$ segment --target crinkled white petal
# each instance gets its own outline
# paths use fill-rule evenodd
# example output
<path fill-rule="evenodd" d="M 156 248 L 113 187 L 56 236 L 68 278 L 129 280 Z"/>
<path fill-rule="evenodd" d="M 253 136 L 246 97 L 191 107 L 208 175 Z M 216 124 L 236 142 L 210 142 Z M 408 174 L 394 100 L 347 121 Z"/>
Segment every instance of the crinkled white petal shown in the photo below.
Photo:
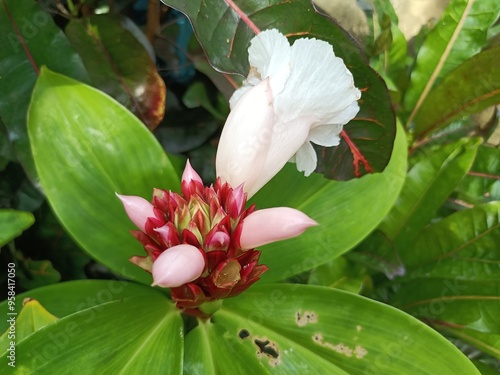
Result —
<path fill-rule="evenodd" d="M 298 150 L 296 154 L 294 155 L 293 160 L 296 164 L 298 172 L 304 172 L 305 176 L 309 176 L 316 168 L 317 164 L 317 158 L 316 153 L 313 147 L 310 142 L 304 142 Z"/>
<path fill-rule="evenodd" d="M 329 125 L 324 125 L 318 126 L 312 129 L 309 134 L 308 140 L 318 145 L 327 147 L 338 146 L 340 139 L 339 135 L 342 129 L 342 125 L 337 124 Z"/>
<path fill-rule="evenodd" d="M 275 98 L 275 107 L 277 115 L 282 121 L 300 117 L 313 115 L 317 117 L 319 124 L 345 124 L 350 120 L 349 116 L 352 115 L 351 107 L 360 97 L 361 93 L 354 85 L 353 77 L 341 59 L 335 56 L 331 45 L 326 42 L 314 39 L 299 39 L 292 45 L 290 63 L 292 68 L 291 73 L 281 94 Z M 343 112 L 347 110 L 349 112 L 347 117 Z"/>
<path fill-rule="evenodd" d="M 263 31 L 253 39 L 249 51 L 249 61 L 251 68 L 243 87 L 235 92 L 230 101 L 232 110 L 222 133 L 216 162 L 217 174 L 234 187 L 244 183 L 244 189 L 250 197 L 276 174 L 289 161 L 296 161 L 298 169 L 308 175 L 316 169 L 317 159 L 316 154 L 310 142 L 325 146 L 338 145 L 343 125 L 349 122 L 359 111 L 358 100 L 362 93 L 355 87 L 352 75 L 340 58 L 336 57 L 330 44 L 314 39 L 299 39 L 290 47 L 287 38 L 276 30 Z"/>
<path fill-rule="evenodd" d="M 259 75 L 261 80 L 269 77 L 272 90 L 275 96 L 281 93 L 290 74 L 290 60 L 291 48 L 287 38 L 276 29 L 263 31 L 252 39 L 249 49 L 249 62 L 251 67 L 248 82 L 252 84 L 251 78 Z"/>

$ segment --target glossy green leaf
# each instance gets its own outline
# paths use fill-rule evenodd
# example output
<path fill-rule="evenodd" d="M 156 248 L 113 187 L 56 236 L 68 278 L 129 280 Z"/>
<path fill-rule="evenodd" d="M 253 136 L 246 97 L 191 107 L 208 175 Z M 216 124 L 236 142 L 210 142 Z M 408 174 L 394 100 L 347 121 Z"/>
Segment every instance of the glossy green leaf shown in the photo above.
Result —
<path fill-rule="evenodd" d="M 473 165 L 468 173 L 457 187 L 458 194 L 457 198 L 473 204 L 484 203 L 494 200 L 500 200 L 500 149 L 495 147 L 481 146 L 479 148 Z"/>
<path fill-rule="evenodd" d="M 391 208 L 401 188 L 406 171 L 406 143 L 404 133 L 400 127 L 396 138 L 393 156 L 384 173 L 368 175 L 358 179 L 345 182 L 330 181 L 317 174 L 305 177 L 297 171 L 295 164 L 289 164 L 272 180 L 258 192 L 252 200 L 260 208 L 283 206 L 293 207 L 305 213 L 318 222 L 319 226 L 310 228 L 301 236 L 285 241 L 276 242 L 262 247 L 261 263 L 265 264 L 270 268 L 262 277 L 266 280 L 281 280 L 315 267 L 336 257 L 352 248 L 374 229 Z"/>
<path fill-rule="evenodd" d="M 61 275 L 53 266 L 49 260 L 42 260 L 22 259 L 22 269 L 17 275 L 20 286 L 24 289 L 30 289 L 58 282 L 61 280 Z"/>
<path fill-rule="evenodd" d="M 113 97 L 122 104 L 128 108 L 151 129 L 156 128 L 163 118 L 165 107 L 165 84 L 157 71 L 156 66 L 145 48 L 126 26 L 133 23 L 125 17 L 107 14 L 72 19 L 66 27 L 65 32 L 73 47 L 78 51 L 95 86 Z"/>
<path fill-rule="evenodd" d="M 309 0 L 296 0 L 284 2 L 277 0 L 266 1 L 256 0 L 237 0 L 231 3 L 219 1 L 208 4 L 203 1 L 163 0 L 164 3 L 181 11 L 189 17 L 194 27 L 195 32 L 211 63 L 216 69 L 229 73 L 236 73 L 247 77 L 249 69 L 247 48 L 251 39 L 258 30 L 252 31 L 251 23 L 262 30 L 276 28 L 292 39 L 308 37 L 326 40 L 333 46 L 336 55 L 341 57 L 352 72 L 357 86 L 362 90 L 361 108 L 355 119 L 345 127 L 344 141 L 337 147 L 324 149 L 322 153 L 322 162 L 319 168 L 328 178 L 346 180 L 372 172 L 380 172 L 385 168 L 390 158 L 396 129 L 394 115 L 385 84 L 381 79 L 368 65 L 355 43 L 346 32 L 329 19 L 318 13 Z M 287 14 L 287 19 L 294 22 L 283 22 L 283 14 Z M 243 19 L 243 15 L 248 17 L 248 22 Z M 241 12 L 238 16 L 237 9 Z"/>
<path fill-rule="evenodd" d="M 17 157 L 22 164 L 32 181 L 36 182 L 37 178 L 28 138 L 26 124 L 26 116 L 32 91 L 38 74 L 38 69 L 44 64 L 54 70 L 83 81 L 89 81 L 80 58 L 71 47 L 63 32 L 54 23 L 50 14 L 43 10 L 40 4 L 34 1 L 2 0 L 0 7 L 0 115 L 9 132 L 9 138 L 14 144 Z"/>
<path fill-rule="evenodd" d="M 180 180 L 162 148 L 142 123 L 121 105 L 100 91 L 43 68 L 35 88 L 29 112 L 29 133 L 38 173 L 48 199 L 55 213 L 68 231 L 89 254 L 115 271 L 128 277 L 150 283 L 150 275 L 128 261 L 131 256 L 144 254 L 139 242 L 134 240 L 128 230 L 135 229 L 126 215 L 120 201 L 116 198 L 115 193 L 142 196 L 150 200 L 154 186 L 174 190 L 179 186 Z"/>
<path fill-rule="evenodd" d="M 401 283 L 391 301 L 395 305 L 434 324 L 459 328 L 468 328 L 487 333 L 500 333 L 500 320 L 497 313 L 500 309 L 500 290 L 498 284 L 500 280 L 500 247 L 500 201 L 491 203 L 455 213 L 444 219 L 425 228 L 414 247 L 398 252 L 408 269 L 406 276 L 395 281 Z"/>
<path fill-rule="evenodd" d="M 498 281 L 486 280 L 480 280 L 475 281 L 463 280 L 459 277 L 452 278 L 440 277 L 414 279 L 399 286 L 396 293 L 390 300 L 390 304 L 419 318 L 424 319 L 430 323 L 440 323 L 458 327 L 473 329 L 480 332 L 499 334 L 500 330 L 500 291 L 500 285 Z"/>
<path fill-rule="evenodd" d="M 414 119 L 414 130 L 416 135 L 421 137 L 465 116 L 478 112 L 500 102 L 500 80 L 496 77 L 500 77 L 500 66 L 498 62 L 500 58 L 500 45 L 482 52 L 467 60 L 447 75 L 439 85 L 429 93 L 423 102 L 418 113 Z"/>
<path fill-rule="evenodd" d="M 140 284 L 129 282 L 122 280 L 79 280 L 55 284 L 34 289 L 16 295 L 16 312 L 20 311 L 21 306 L 24 299 L 28 298 L 37 300 L 46 309 L 59 318 L 87 309 L 114 301 L 118 301 L 128 297 L 151 293 L 153 289 Z M 8 328 L 8 323 L 4 320 L 0 320 L 0 331 L 3 332 Z M 7 311 L 8 301 L 1 301 L 0 308 L 3 311 Z"/>
<path fill-rule="evenodd" d="M 9 209 L 0 209 L 0 248 L 6 244 L 19 235 L 28 228 L 34 223 L 35 219 L 32 213 L 28 212 L 21 211 Z"/>
<path fill-rule="evenodd" d="M 472 165 L 480 141 L 476 139 L 464 139 L 452 144 L 427 151 L 420 156 L 416 164 L 412 167 L 407 176 L 402 190 L 395 205 L 389 214 L 384 219 L 379 228 L 393 243 L 395 249 L 404 249 L 413 244 L 420 232 L 434 217 L 438 209 Z"/>
<path fill-rule="evenodd" d="M 181 316 L 170 301 L 150 288 L 150 293 L 111 302 L 75 313 L 60 319 L 56 322 L 36 332 L 16 345 L 16 373 L 55 374 L 73 373 L 84 374 L 106 373 L 113 374 L 159 374 L 168 370 L 168 374 L 181 374 L 183 355 L 183 332 Z M 6 355 L 1 357 L 0 365 L 4 369 L 8 368 Z"/>
<path fill-rule="evenodd" d="M 488 29 L 498 18 L 500 10 L 500 3 L 495 0 L 451 0 L 440 20 L 427 37 L 420 49 L 417 56 L 416 65 L 411 74 L 411 82 L 404 99 L 404 105 L 407 111 L 411 113 L 409 117 L 407 126 L 412 124 L 413 119 L 420 109 L 423 102 L 429 94 L 431 89 L 437 85 L 448 73 L 466 60 L 478 53 L 485 46 Z"/>
<path fill-rule="evenodd" d="M 269 284 L 254 287 L 242 296 L 225 300 L 221 310 L 215 313 L 210 321 L 203 322 L 186 336 L 186 346 L 191 349 L 186 352 L 186 374 L 204 374 L 205 363 L 208 363 L 209 373 L 232 374 L 255 374 L 257 370 L 262 374 L 288 374 L 300 372 L 315 374 L 428 374 L 455 375 L 461 373 L 480 374 L 466 357 L 442 336 L 415 319 L 393 308 L 359 296 L 330 288 L 290 284 Z"/>
<path fill-rule="evenodd" d="M 422 232 L 415 245 L 399 253 L 405 265 L 411 269 L 407 277 L 417 278 L 436 277 L 466 280 L 485 280 L 500 281 L 500 202 L 493 202 L 473 208 L 457 212 L 436 223 L 427 226 Z"/>
<path fill-rule="evenodd" d="M 498 359 L 500 359 L 500 334 L 489 334 L 477 331 L 472 329 L 462 328 L 455 328 L 443 325 L 435 325 L 437 329 L 447 334 L 449 334 L 479 349 L 484 352 L 493 356 Z M 499 374 L 496 371 L 495 374 Z M 482 375 L 484 373 L 481 371 Z"/>
<path fill-rule="evenodd" d="M 407 42 L 405 37 L 398 26 L 398 18 L 390 1 L 382 0 L 375 0 L 371 2 L 374 12 L 374 17 L 376 16 L 380 20 L 385 15 L 389 17 L 390 23 L 391 43 L 389 47 L 380 58 L 380 65 L 377 71 L 385 73 L 396 85 L 401 90 L 408 80 L 406 76 Z"/>
<path fill-rule="evenodd" d="M 7 320 L 9 324 L 9 328 L 0 337 L 0 354 L 10 350 L 11 342 L 19 342 L 40 329 L 56 321 L 58 319 L 45 309 L 37 300 L 32 299 L 30 300 L 23 301 L 23 306 L 17 317 L 14 313 L 7 312 Z M 12 318 L 15 323 L 10 323 Z M 13 327 L 12 331 L 10 327 Z"/>
<path fill-rule="evenodd" d="M 308 279 L 308 284 L 325 286 L 339 289 L 355 293 L 360 293 L 368 277 L 364 268 L 358 264 L 354 263 L 343 257 L 338 257 L 333 260 L 324 264 L 323 264 L 312 270 Z"/>

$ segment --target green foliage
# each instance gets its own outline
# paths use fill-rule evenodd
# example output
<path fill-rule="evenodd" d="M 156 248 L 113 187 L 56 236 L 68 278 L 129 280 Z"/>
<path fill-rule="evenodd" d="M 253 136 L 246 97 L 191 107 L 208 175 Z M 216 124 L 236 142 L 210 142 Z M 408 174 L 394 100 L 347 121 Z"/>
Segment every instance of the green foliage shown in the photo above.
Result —
<path fill-rule="evenodd" d="M 128 261 L 130 257 L 142 251 L 128 231 L 133 227 L 127 217 L 123 215 L 123 207 L 114 194 L 137 195 L 149 198 L 152 193 L 152 187 L 159 186 L 175 190 L 179 188 L 179 178 L 168 158 L 154 138 L 139 120 L 123 107 L 100 91 L 43 68 L 33 94 L 33 101 L 29 111 L 29 132 L 38 173 L 48 199 L 57 215 L 71 234 L 89 254 L 123 275 L 149 283 L 149 276 Z M 75 199 L 79 205 L 75 210 Z M 133 157 L 124 158 L 125 154 Z"/>
<path fill-rule="evenodd" d="M 34 222 L 34 218 L 31 213 L 7 209 L 0 209 L 0 227 L 3 229 L 0 233 L 0 247 L 6 244 L 16 237 L 20 235 L 25 230 L 31 226 Z"/>
<path fill-rule="evenodd" d="M 499 78 L 498 22 L 500 6 L 496 0 L 451 0 L 443 15 L 435 23 L 427 22 L 413 39 L 406 39 L 399 9 L 386 0 L 375 0 L 366 12 L 373 29 L 361 49 L 338 24 L 320 14 L 307 0 L 164 1 L 189 17 L 169 9 L 166 17 L 150 5 L 147 25 L 140 24 L 145 15 L 134 7 L 125 18 L 118 6 L 106 11 L 106 2 L 89 1 L 43 2 L 5 0 L 0 3 L 0 237 L 1 258 L 16 265 L 17 321 L 16 369 L 8 366 L 9 358 L 2 354 L 0 366 L 12 374 L 97 373 L 286 374 L 300 372 L 339 374 L 495 374 L 500 353 L 500 251 L 500 180 L 498 128 Z M 277 28 L 292 40 L 305 37 L 327 40 L 346 63 L 362 93 L 359 115 L 345 127 L 345 135 L 339 147 L 322 149 L 319 173 L 305 178 L 289 164 L 251 200 L 260 208 L 286 206 L 299 209 L 321 224 L 296 238 L 263 246 L 261 261 L 270 268 L 258 283 L 242 295 L 225 300 L 209 319 L 182 316 L 166 294 L 150 287 L 151 276 L 129 262 L 129 257 L 145 252 L 128 231 L 133 228 L 114 192 L 150 198 L 154 187 L 179 191 L 180 173 L 187 155 L 205 180 L 213 180 L 213 158 L 221 125 L 229 111 L 227 100 L 242 78 L 248 74 L 247 46 L 257 30 Z M 94 261 L 76 251 L 68 233 Z M 0 352 L 9 349 L 5 333 L 0 339 Z M 0 320 L 0 333 L 8 332 L 9 322 Z M 490 109 L 484 119 L 471 115 Z M 111 280 L 68 280 L 105 277 Z M 6 311 L 9 301 L 3 301 L 0 308 Z M 165 100 L 164 81 L 170 94 Z M 52 211 L 64 228 L 54 222 Z"/>

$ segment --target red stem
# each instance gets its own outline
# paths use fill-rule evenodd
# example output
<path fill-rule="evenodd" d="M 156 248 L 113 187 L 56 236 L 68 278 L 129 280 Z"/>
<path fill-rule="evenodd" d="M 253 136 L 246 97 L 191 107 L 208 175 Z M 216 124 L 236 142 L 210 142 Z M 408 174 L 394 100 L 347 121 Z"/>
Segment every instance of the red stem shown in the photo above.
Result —
<path fill-rule="evenodd" d="M 255 34 L 259 34 L 260 30 L 250 19 L 233 1 L 234 0 L 225 0 L 226 2 L 239 16 L 252 30 Z"/>
<path fill-rule="evenodd" d="M 39 69 L 37 65 L 29 51 L 27 46 L 15 21 L 10 12 L 5 0 L 2 0 L 6 13 L 10 21 L 23 48 L 28 59 L 32 65 L 38 76 L 40 73 Z"/>
<path fill-rule="evenodd" d="M 362 154 L 344 130 L 342 130 L 340 134 L 345 141 L 348 145 L 352 153 L 353 157 L 353 164 L 355 172 L 356 177 L 360 177 L 359 166 L 360 161 L 368 173 L 373 173 L 373 169 L 371 167 L 369 163 Z"/>

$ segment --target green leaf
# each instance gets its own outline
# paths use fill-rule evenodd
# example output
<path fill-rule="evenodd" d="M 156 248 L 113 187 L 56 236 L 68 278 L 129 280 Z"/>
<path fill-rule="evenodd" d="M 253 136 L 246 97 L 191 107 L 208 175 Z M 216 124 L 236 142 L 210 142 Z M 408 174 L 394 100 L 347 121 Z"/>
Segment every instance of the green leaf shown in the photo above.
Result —
<path fill-rule="evenodd" d="M 20 235 L 25 230 L 29 228 L 33 224 L 35 220 L 33 214 L 29 212 L 20 211 L 9 209 L 0 209 L 0 247 L 4 246 L 16 237 Z"/>
<path fill-rule="evenodd" d="M 330 288 L 291 284 L 268 284 L 254 287 L 241 296 L 225 300 L 221 310 L 215 313 L 210 321 L 200 322 L 200 326 L 187 334 L 186 345 L 190 350 L 186 352 L 186 374 L 203 374 L 206 362 L 213 373 L 230 374 L 255 374 L 257 370 L 263 374 L 292 374 L 303 368 L 307 373 L 322 374 L 454 374 L 480 374 L 463 354 L 443 337 L 422 323 L 391 307 L 359 296 Z"/>
<path fill-rule="evenodd" d="M 488 29 L 498 18 L 500 10 L 500 3 L 495 0 L 451 0 L 440 20 L 427 37 L 418 54 L 415 67 L 412 72 L 410 85 L 404 99 L 404 105 L 406 110 L 411 113 L 407 122 L 407 127 L 411 125 L 415 116 L 421 108 L 423 102 L 429 94 L 431 89 L 437 85 L 451 71 L 466 60 L 478 53 L 486 43 Z"/>
<path fill-rule="evenodd" d="M 23 289 L 31 289 L 45 285 L 59 282 L 61 279 L 61 275 L 53 266 L 49 260 L 41 260 L 24 259 L 20 260 L 23 264 L 22 271 L 17 274 L 19 282 Z"/>
<path fill-rule="evenodd" d="M 444 278 L 459 278 L 463 280 L 483 280 L 500 281 L 500 226 L 500 202 L 493 202 L 473 208 L 457 212 L 436 223 L 427 226 L 422 232 L 414 246 L 400 252 L 400 256 L 407 267 L 412 269 L 407 276 L 413 278 L 439 277 Z"/>
<path fill-rule="evenodd" d="M 163 118 L 165 107 L 165 99 L 166 91 L 164 82 L 158 73 L 155 64 L 144 47 L 128 28 L 132 22 L 124 17 L 108 14 L 103 15 L 95 15 L 79 19 L 75 18 L 70 21 L 65 30 L 67 36 L 73 46 L 81 56 L 94 85 L 114 98 L 129 109 L 151 129 L 156 128 Z"/>
<path fill-rule="evenodd" d="M 227 113 L 221 114 L 212 104 L 204 84 L 198 81 L 190 85 L 185 93 L 183 97 L 183 101 L 184 105 L 188 108 L 194 108 L 201 107 L 208 111 L 214 118 L 220 121 L 224 121 L 227 117 Z"/>
<path fill-rule="evenodd" d="M 18 316 L 7 313 L 7 320 L 9 324 L 9 327 L 0 338 L 0 353 L 4 353 L 10 349 L 12 342 L 18 343 L 33 333 L 57 320 L 57 318 L 49 312 L 36 300 L 32 299 L 29 299 L 23 302 L 23 306 Z M 14 323 L 10 320 L 13 319 Z"/>
<path fill-rule="evenodd" d="M 143 249 L 128 231 L 135 228 L 126 215 L 120 201 L 116 198 L 115 193 L 140 196 L 150 199 L 154 186 L 174 190 L 178 188 L 180 179 L 157 141 L 141 122 L 122 106 L 100 91 L 43 68 L 35 88 L 29 114 L 29 133 L 38 173 L 49 202 L 61 222 L 78 243 L 92 256 L 115 271 L 127 277 L 150 283 L 150 275 L 128 261 L 131 256 L 143 254 Z"/>
<path fill-rule="evenodd" d="M 408 268 L 407 275 L 397 280 L 401 285 L 397 287 L 397 291 L 392 300 L 395 305 L 431 323 L 459 329 L 468 328 L 487 333 L 500 333 L 500 320 L 496 312 L 500 309 L 500 290 L 498 284 L 500 280 L 500 247 L 500 202 L 493 202 L 475 208 L 458 212 L 424 229 L 414 247 L 409 247 L 399 254 Z"/>
<path fill-rule="evenodd" d="M 450 194 L 472 165 L 480 141 L 476 139 L 464 139 L 454 143 L 427 151 L 422 155 L 408 173 L 402 191 L 390 213 L 383 220 L 379 228 L 389 239 L 393 241 L 393 245 L 397 250 L 404 249 L 412 245 L 419 235 L 420 231 L 433 219 L 438 209 Z"/>
<path fill-rule="evenodd" d="M 400 285 L 390 301 L 392 305 L 428 322 L 446 325 L 461 328 L 469 328 L 480 332 L 500 334 L 500 317 L 498 313 L 500 309 L 500 286 L 498 281 L 485 280 L 471 281 L 458 278 L 435 277 L 415 279 Z"/>
<path fill-rule="evenodd" d="M 477 331 L 472 329 L 462 328 L 455 328 L 444 325 L 435 325 L 436 328 L 445 333 L 454 336 L 486 353 L 491 355 L 500 360 L 500 334 L 489 334 Z M 496 371 L 495 374 L 499 374 Z M 484 373 L 481 371 L 482 375 Z"/>
<path fill-rule="evenodd" d="M 498 63 L 500 59 L 500 45 L 482 52 L 467 60 L 447 75 L 439 85 L 431 91 L 422 103 L 420 109 L 414 119 L 414 130 L 416 136 L 421 137 L 465 116 L 478 112 L 500 102 L 500 80 L 494 78 L 500 76 L 500 67 Z"/>
<path fill-rule="evenodd" d="M 78 373 L 83 375 L 100 373 L 119 374 L 160 374 L 168 370 L 168 374 L 181 374 L 183 355 L 183 332 L 181 315 L 169 300 L 151 289 L 149 293 L 107 303 L 103 305 L 83 310 L 65 317 L 37 332 L 17 344 L 16 349 L 16 363 L 19 369 L 18 373 L 54 374 L 59 373 L 74 373 L 76 368 Z M 1 356 L 0 367 L 7 368 L 8 358 Z"/>
<path fill-rule="evenodd" d="M 162 0 L 164 3 L 177 9 L 186 14 L 191 20 L 197 37 L 207 54 L 209 61 L 217 70 L 247 76 L 249 72 L 248 54 L 247 49 L 252 38 L 257 30 L 253 31 L 251 23 L 262 30 L 275 28 L 291 39 L 304 38 L 315 38 L 325 40 L 333 46 L 336 55 L 341 56 L 353 74 L 356 86 L 363 91 L 360 109 L 355 119 L 344 128 L 343 140 L 338 147 L 326 148 L 319 154 L 323 156 L 319 169 L 327 178 L 346 180 L 372 172 L 382 172 L 390 159 L 396 129 L 394 115 L 385 84 L 382 80 L 367 64 L 361 52 L 349 35 L 331 20 L 318 13 L 309 0 L 296 0 L 284 2 L 277 0 L 263 2 L 259 0 L 237 0 L 233 2 L 212 2 L 209 7 L 205 1 Z M 244 21 L 237 12 L 236 7 L 240 9 L 242 15 L 248 16 L 249 21 Z M 284 13 L 291 22 L 281 22 Z"/>
<path fill-rule="evenodd" d="M 494 200 L 500 200 L 500 149 L 494 147 L 480 146 L 473 165 L 468 173 L 457 187 L 458 194 L 457 198 L 473 204 L 484 203 Z"/>
<path fill-rule="evenodd" d="M 297 172 L 295 164 L 289 164 L 274 178 L 259 191 L 252 200 L 260 208 L 282 206 L 293 207 L 305 213 L 318 222 L 319 226 L 310 228 L 303 234 L 295 238 L 270 244 L 262 247 L 261 263 L 268 265 L 270 270 L 263 274 L 263 279 L 270 281 L 282 280 L 331 260 L 352 248 L 373 230 L 388 212 L 396 199 L 403 183 L 406 169 L 406 143 L 403 129 L 399 128 L 395 142 L 394 152 L 391 161 L 384 172 L 365 176 L 359 179 L 343 182 L 327 180 L 317 173 L 307 177 Z"/>
<path fill-rule="evenodd" d="M 350 261 L 343 257 L 338 257 L 333 260 L 317 267 L 309 274 L 308 284 L 326 286 L 343 290 L 355 293 L 360 293 L 367 281 L 366 270 L 358 264 Z"/>
<path fill-rule="evenodd" d="M 121 280 L 79 280 L 50 285 L 27 291 L 16 295 L 16 311 L 18 311 L 24 299 L 36 299 L 46 309 L 56 316 L 61 318 L 74 313 L 80 311 L 111 302 L 121 300 L 127 297 L 150 293 L 152 289 L 141 284 L 137 284 Z M 3 332 L 8 328 L 8 323 L 3 318 L 0 322 L 0 331 Z M 7 311 L 8 305 L 8 301 L 1 301 L 0 306 L 1 311 Z M 89 318 L 94 315 L 89 313 Z M 90 312 L 94 310 L 87 310 Z"/>
<path fill-rule="evenodd" d="M 37 1 L 3 0 L 0 8 L 0 115 L 9 132 L 9 136 L 15 147 L 16 154 L 32 181 L 37 182 L 37 178 L 28 138 L 26 124 L 26 116 L 32 91 L 38 74 L 38 70 L 42 65 L 46 65 L 51 69 L 83 81 L 89 81 L 80 58 L 71 47 L 63 32 L 59 29 L 53 21 L 50 14 L 44 11 Z"/>

